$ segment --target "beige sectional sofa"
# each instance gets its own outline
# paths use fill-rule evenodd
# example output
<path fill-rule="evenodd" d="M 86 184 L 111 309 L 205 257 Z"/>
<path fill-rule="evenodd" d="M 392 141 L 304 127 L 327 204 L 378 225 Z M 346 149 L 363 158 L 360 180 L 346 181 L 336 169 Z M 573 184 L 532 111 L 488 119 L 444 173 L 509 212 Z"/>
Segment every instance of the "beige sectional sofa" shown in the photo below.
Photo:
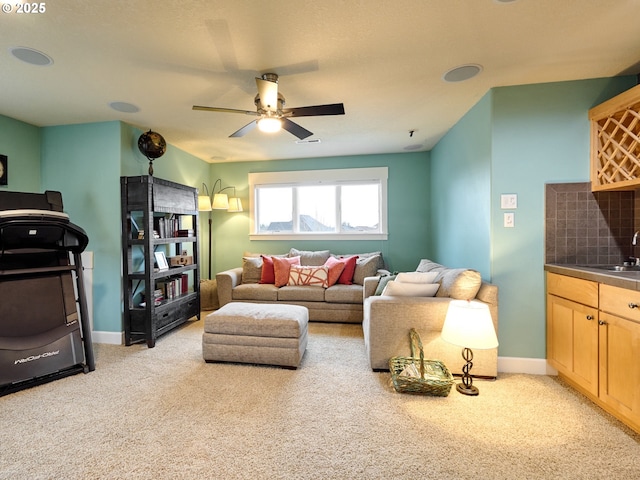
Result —
<path fill-rule="evenodd" d="M 363 301 L 365 297 L 374 293 L 376 284 L 368 284 L 372 291 L 365 294 L 365 278 L 375 276 L 381 272 L 387 273 L 384 269 L 384 262 L 381 252 L 373 252 L 356 254 L 334 255 L 329 250 L 317 251 L 305 251 L 292 248 L 288 253 L 279 255 L 247 253 L 242 257 L 242 266 L 221 272 L 216 275 L 219 302 L 221 307 L 230 302 L 282 303 L 305 306 L 309 312 L 309 320 L 345 323 L 361 323 L 363 318 Z M 331 259 L 346 259 L 356 257 L 353 274 L 348 283 L 336 283 L 329 286 L 287 284 L 282 286 L 264 282 L 263 269 L 266 257 L 268 262 L 273 256 L 285 259 L 299 257 L 300 266 L 323 267 Z"/>
<path fill-rule="evenodd" d="M 454 299 L 474 300 L 488 303 L 496 333 L 498 333 L 498 286 L 482 281 L 479 272 L 466 269 L 453 269 L 445 267 L 429 260 L 422 260 L 415 271 L 420 272 L 438 272 L 435 280 L 440 286 L 435 296 L 431 297 L 375 295 L 368 293 L 377 289 L 380 278 L 370 278 L 366 280 L 365 291 L 363 329 L 366 353 L 372 370 L 388 370 L 388 361 L 393 356 L 410 356 L 409 330 L 414 327 L 419 334 L 424 347 L 425 358 L 437 359 L 445 363 L 453 374 L 461 374 L 464 361 L 461 354 L 463 348 L 448 343 L 441 339 L 440 335 L 450 301 Z M 487 350 L 474 350 L 473 366 L 470 373 L 474 376 L 485 377 L 497 377 L 498 348 Z"/>

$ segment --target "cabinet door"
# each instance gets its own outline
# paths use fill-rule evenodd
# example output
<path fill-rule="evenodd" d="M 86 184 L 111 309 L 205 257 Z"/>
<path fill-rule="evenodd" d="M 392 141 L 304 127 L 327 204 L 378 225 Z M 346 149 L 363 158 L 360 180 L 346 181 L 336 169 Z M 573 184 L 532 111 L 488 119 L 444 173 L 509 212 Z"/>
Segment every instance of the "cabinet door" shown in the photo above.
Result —
<path fill-rule="evenodd" d="M 550 364 L 568 379 L 595 396 L 598 396 L 598 336 L 597 309 L 552 295 L 547 295 L 547 358 Z"/>
<path fill-rule="evenodd" d="M 632 421 L 636 426 L 640 426 L 640 362 L 638 362 L 638 354 L 640 350 L 640 323 L 605 313 L 601 312 L 600 317 L 601 324 L 599 329 L 600 347 L 600 398 L 603 402 L 612 407 L 623 416 Z"/>

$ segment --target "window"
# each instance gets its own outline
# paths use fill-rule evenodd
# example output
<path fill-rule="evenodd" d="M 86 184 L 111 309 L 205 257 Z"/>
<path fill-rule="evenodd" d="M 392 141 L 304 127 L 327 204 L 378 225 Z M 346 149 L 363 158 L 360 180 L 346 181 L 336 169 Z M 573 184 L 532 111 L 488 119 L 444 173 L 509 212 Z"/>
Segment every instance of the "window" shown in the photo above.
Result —
<path fill-rule="evenodd" d="M 386 197 L 388 168 L 375 168 L 344 169 L 284 172 L 254 173 L 249 174 L 251 220 L 251 239 L 376 239 L 387 239 L 387 204 Z"/>

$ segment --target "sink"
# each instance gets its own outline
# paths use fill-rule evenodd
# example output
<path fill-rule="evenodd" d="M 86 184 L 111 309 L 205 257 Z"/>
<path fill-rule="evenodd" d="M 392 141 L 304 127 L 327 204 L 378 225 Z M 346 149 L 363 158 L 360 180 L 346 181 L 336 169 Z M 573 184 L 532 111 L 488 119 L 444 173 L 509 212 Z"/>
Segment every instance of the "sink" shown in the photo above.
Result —
<path fill-rule="evenodd" d="M 609 271 L 614 272 L 640 272 L 640 266 L 636 265 L 581 265 L 582 267 L 591 268 Z"/>

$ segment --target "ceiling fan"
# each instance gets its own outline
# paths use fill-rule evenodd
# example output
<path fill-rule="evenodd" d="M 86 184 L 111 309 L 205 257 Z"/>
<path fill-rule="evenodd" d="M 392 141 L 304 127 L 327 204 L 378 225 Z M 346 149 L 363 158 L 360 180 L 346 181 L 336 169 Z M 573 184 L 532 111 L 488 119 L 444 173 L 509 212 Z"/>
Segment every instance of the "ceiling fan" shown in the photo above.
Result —
<path fill-rule="evenodd" d="M 253 101 L 258 109 L 254 111 L 194 105 L 192 110 L 196 110 L 253 115 L 259 117 L 230 135 L 230 137 L 242 137 L 257 126 L 261 131 L 274 132 L 282 128 L 302 140 L 314 134 L 288 118 L 292 117 L 338 115 L 343 115 L 345 111 L 342 103 L 290 108 L 285 108 L 285 98 L 278 90 L 278 75 L 274 73 L 264 73 L 261 78 L 255 77 L 258 93 Z"/>

